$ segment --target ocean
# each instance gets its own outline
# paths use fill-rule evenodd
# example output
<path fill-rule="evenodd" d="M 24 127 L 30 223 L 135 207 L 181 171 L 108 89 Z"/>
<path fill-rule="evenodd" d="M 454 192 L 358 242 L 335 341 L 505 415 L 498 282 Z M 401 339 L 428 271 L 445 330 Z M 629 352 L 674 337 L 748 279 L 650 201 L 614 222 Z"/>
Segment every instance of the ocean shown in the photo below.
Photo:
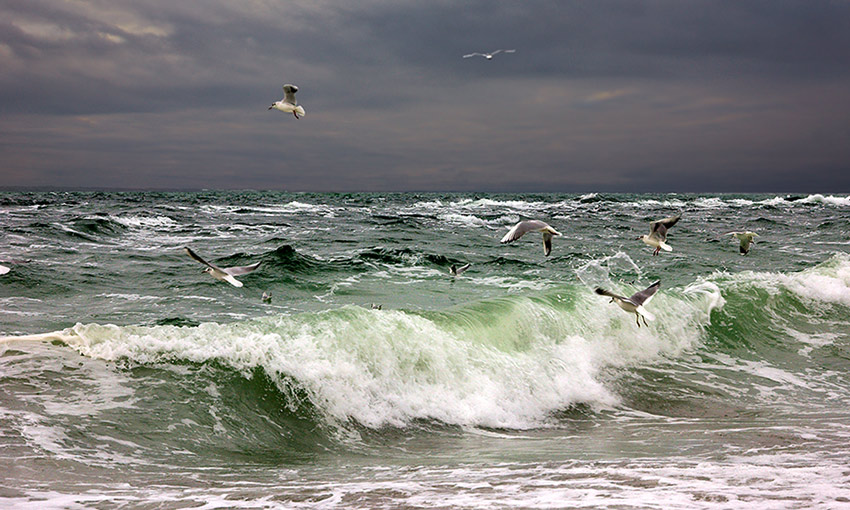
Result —
<path fill-rule="evenodd" d="M 0 263 L 11 270 L 0 277 L 0 503 L 3 509 L 492 509 L 615 508 L 619 509 L 850 508 L 850 196 L 825 194 L 567 194 L 397 193 L 329 194 L 238 191 L 184 193 L 0 192 Z M 656 318 L 645 326 L 593 289 L 599 286 L 628 296 L 658 279 L 662 287 L 646 307 Z M 547 258 L 538 233 L 507 245 L 498 242 L 514 223 L 539 218 L 561 232 Z M 219 267 L 262 263 L 238 288 L 212 278 L 182 250 L 187 246 Z M 656 255 L 636 237 L 649 232 L 650 221 L 679 213 L 683 216 L 667 235 L 673 250 Z M 750 254 L 742 256 L 730 230 L 758 233 Z M 457 278 L 448 274 L 451 264 L 472 266 Z"/>

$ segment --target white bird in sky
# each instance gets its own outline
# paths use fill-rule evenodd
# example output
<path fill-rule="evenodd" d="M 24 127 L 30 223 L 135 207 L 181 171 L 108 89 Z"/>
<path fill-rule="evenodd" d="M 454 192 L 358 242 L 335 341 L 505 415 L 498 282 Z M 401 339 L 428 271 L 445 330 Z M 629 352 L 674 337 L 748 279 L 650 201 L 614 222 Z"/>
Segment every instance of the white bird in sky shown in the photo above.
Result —
<path fill-rule="evenodd" d="M 643 306 L 648 304 L 660 286 L 660 280 L 655 282 L 644 290 L 638 292 L 627 298 L 598 287 L 594 290 L 597 294 L 612 297 L 611 302 L 616 302 L 624 311 L 636 314 L 636 323 L 640 328 L 640 319 L 643 319 L 645 325 L 649 325 L 646 323 L 647 317 L 650 321 L 655 319 L 654 315 L 647 311 Z"/>
<path fill-rule="evenodd" d="M 495 55 L 501 52 L 508 53 L 513 53 L 517 51 L 514 49 L 505 50 L 499 49 L 489 53 L 479 53 L 477 52 L 464 55 L 463 58 L 467 58 L 475 56 L 481 56 L 488 60 L 492 60 Z"/>
<path fill-rule="evenodd" d="M 758 236 L 758 234 L 748 231 L 743 232 L 730 232 L 725 235 L 733 235 L 739 240 L 740 244 L 739 250 L 742 255 L 746 255 L 750 251 L 750 247 L 754 242 L 753 238 Z"/>
<path fill-rule="evenodd" d="M 241 287 L 244 285 L 238 280 L 234 277 L 254 272 L 260 266 L 261 262 L 247 266 L 232 267 L 226 268 L 221 268 L 206 261 L 189 248 L 184 247 L 187 254 L 194 259 L 207 267 L 203 271 L 208 273 L 213 277 L 219 280 L 226 281 L 232 285 L 237 287 Z"/>
<path fill-rule="evenodd" d="M 546 257 L 550 254 L 552 247 L 552 238 L 556 235 L 560 236 L 561 234 L 544 222 L 539 220 L 525 220 L 518 223 L 501 239 L 500 243 L 509 243 L 517 240 L 528 232 L 536 231 L 543 233 L 544 253 Z"/>
<path fill-rule="evenodd" d="M 658 255 L 661 249 L 672 252 L 672 248 L 666 244 L 667 234 L 668 229 L 675 225 L 681 217 L 681 213 L 675 216 L 666 218 L 652 222 L 651 227 L 650 234 L 640 236 L 636 239 L 643 241 L 646 244 L 655 248 L 653 255 Z"/>
<path fill-rule="evenodd" d="M 283 99 L 272 104 L 269 108 L 269 110 L 276 109 L 285 113 L 292 113 L 297 120 L 301 116 L 305 116 L 306 112 L 302 106 L 298 105 L 295 96 L 296 92 L 299 90 L 297 86 L 290 84 L 284 84 L 283 89 L 285 94 Z"/>

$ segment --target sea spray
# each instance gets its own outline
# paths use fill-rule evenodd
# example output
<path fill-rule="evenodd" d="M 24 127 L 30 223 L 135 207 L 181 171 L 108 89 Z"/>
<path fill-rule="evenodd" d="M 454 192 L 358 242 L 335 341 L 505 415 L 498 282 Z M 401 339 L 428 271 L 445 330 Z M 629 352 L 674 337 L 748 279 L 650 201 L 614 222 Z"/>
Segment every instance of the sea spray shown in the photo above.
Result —
<path fill-rule="evenodd" d="M 352 306 L 322 312 L 275 316 L 226 324 L 206 323 L 196 327 L 155 326 L 146 327 L 80 324 L 64 332 L 67 344 L 87 356 L 109 360 L 123 359 L 142 364 L 170 362 L 219 363 L 250 377 L 259 368 L 282 387 L 294 383 L 328 424 L 340 425 L 352 420 L 365 427 L 405 426 L 416 420 L 433 420 L 449 424 L 523 429 L 547 425 L 552 413 L 580 404 L 605 407 L 616 405 L 618 396 L 606 387 L 603 370 L 651 362 L 661 356 L 675 356 L 699 343 L 700 333 L 717 301 L 716 290 L 676 292 L 658 298 L 658 327 L 636 329 L 631 318 L 582 287 L 567 286 L 536 298 L 520 297 L 484 301 L 441 312 L 378 311 Z"/>

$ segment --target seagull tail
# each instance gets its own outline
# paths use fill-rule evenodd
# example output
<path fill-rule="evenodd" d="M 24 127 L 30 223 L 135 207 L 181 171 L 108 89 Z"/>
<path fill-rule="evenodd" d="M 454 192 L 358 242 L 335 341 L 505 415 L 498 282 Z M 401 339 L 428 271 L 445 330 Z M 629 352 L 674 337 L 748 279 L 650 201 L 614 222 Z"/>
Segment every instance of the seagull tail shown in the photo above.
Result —
<path fill-rule="evenodd" d="M 299 105 L 297 105 L 294 110 L 298 115 L 302 117 L 306 115 L 306 113 L 303 107 Z"/>
<path fill-rule="evenodd" d="M 651 321 L 655 320 L 655 316 L 641 305 L 636 308 L 636 312 L 642 316 L 647 320 Z"/>
<path fill-rule="evenodd" d="M 662 243 L 659 244 L 660 248 L 668 252 L 670 252 L 672 251 L 672 247 L 671 247 L 667 244 L 662 242 Z"/>

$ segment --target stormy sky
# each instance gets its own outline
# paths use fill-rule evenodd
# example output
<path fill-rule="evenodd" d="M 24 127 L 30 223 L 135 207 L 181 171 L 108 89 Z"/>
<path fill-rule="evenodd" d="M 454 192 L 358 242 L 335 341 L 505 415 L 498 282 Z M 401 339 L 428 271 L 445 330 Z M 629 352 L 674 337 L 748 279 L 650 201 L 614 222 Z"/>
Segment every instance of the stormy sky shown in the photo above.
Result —
<path fill-rule="evenodd" d="M 266 189 L 300 191 L 763 191 L 850 192 L 850 2 L 845 0 L 759 1 L 611 1 L 203 0 L 0 0 L 0 188 L 217 189 Z M 266 108 L 283 95 L 282 84 L 294 83 L 307 116 L 301 119 Z M 517 50 L 489 60 L 461 56 L 500 48 Z"/>

